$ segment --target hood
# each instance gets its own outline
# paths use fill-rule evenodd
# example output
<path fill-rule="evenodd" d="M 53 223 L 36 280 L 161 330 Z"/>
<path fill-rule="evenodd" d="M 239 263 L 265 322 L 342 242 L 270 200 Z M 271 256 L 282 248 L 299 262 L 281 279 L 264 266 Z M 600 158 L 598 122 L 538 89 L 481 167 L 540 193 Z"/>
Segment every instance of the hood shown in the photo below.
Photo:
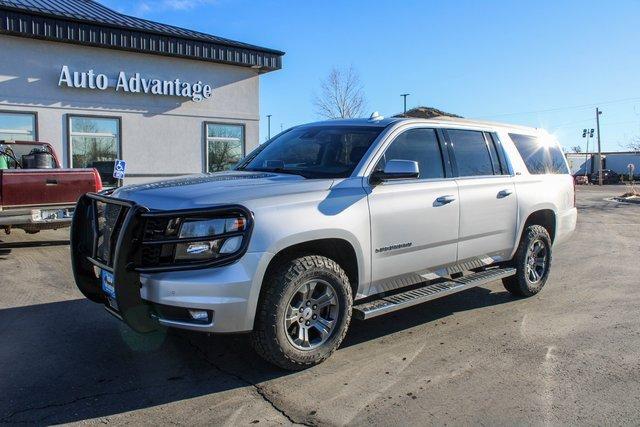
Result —
<path fill-rule="evenodd" d="M 311 180 L 296 175 L 273 173 L 233 171 L 209 174 L 200 174 L 144 184 L 126 186 L 118 189 L 113 193 L 114 197 L 132 201 L 152 209 L 168 210 L 196 208 L 227 204 L 241 204 L 252 200 L 298 193 L 328 190 L 334 181 L 329 179 Z"/>

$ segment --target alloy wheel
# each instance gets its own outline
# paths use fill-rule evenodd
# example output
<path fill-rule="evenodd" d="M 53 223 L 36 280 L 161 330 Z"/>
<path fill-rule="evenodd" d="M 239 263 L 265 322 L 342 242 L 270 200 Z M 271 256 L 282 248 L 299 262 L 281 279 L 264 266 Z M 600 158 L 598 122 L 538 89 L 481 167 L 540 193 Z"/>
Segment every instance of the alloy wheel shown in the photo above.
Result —
<path fill-rule="evenodd" d="M 531 243 L 527 252 L 525 269 L 527 278 L 531 284 L 536 284 L 542 280 L 546 272 L 548 261 L 548 251 L 544 241 L 537 239 Z"/>
<path fill-rule="evenodd" d="M 339 303 L 335 289 L 329 282 L 319 279 L 312 279 L 300 285 L 291 298 L 287 306 L 284 324 L 287 337 L 292 345 L 299 350 L 312 350 L 322 345 L 329 339 L 338 321 Z"/>

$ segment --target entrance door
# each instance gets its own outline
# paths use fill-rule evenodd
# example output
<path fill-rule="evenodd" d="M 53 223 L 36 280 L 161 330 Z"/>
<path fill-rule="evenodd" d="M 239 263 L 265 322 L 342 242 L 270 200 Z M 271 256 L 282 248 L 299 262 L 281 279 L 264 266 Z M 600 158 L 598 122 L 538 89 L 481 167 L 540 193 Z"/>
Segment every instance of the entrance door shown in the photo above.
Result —
<path fill-rule="evenodd" d="M 368 188 L 371 223 L 372 253 L 372 287 L 367 294 L 373 294 L 424 281 L 422 275 L 427 269 L 456 261 L 459 218 L 458 188 L 454 178 L 446 177 L 443 156 L 443 146 L 434 129 L 424 128 L 411 128 L 398 135 L 387 149 L 374 170 L 382 170 L 388 160 L 410 160 L 418 163 L 420 173 L 418 178 L 387 181 Z"/>

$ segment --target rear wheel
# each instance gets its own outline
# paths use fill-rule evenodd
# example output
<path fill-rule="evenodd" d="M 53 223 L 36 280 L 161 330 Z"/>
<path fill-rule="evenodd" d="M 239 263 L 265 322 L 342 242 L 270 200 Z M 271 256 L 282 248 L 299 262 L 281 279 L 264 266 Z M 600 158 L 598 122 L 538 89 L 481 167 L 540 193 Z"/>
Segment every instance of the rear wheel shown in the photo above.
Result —
<path fill-rule="evenodd" d="M 326 257 L 314 255 L 301 257 L 285 263 L 265 280 L 263 292 L 259 304 L 252 340 L 253 346 L 262 357 L 276 365 L 289 370 L 299 370 L 318 364 L 330 356 L 338 348 L 344 337 L 351 319 L 352 298 L 350 285 L 346 274 L 336 262 Z"/>
<path fill-rule="evenodd" d="M 544 227 L 537 225 L 533 225 L 526 228 L 524 232 L 515 256 L 513 262 L 516 271 L 515 275 L 503 279 L 503 283 L 506 289 L 513 294 L 520 296 L 528 297 L 537 294 L 544 286 L 547 280 L 550 269 L 552 257 L 552 248 L 550 236 Z"/>

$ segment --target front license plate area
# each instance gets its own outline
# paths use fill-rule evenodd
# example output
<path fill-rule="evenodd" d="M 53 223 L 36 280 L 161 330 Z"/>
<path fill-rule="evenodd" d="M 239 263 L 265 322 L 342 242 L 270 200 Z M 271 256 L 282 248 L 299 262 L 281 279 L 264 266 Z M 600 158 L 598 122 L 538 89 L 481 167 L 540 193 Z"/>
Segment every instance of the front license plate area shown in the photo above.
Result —
<path fill-rule="evenodd" d="M 102 289 L 105 294 L 107 298 L 107 304 L 113 309 L 117 311 L 119 310 L 116 298 L 116 294 L 113 274 L 107 271 L 103 270 L 101 272 L 101 277 Z"/>

